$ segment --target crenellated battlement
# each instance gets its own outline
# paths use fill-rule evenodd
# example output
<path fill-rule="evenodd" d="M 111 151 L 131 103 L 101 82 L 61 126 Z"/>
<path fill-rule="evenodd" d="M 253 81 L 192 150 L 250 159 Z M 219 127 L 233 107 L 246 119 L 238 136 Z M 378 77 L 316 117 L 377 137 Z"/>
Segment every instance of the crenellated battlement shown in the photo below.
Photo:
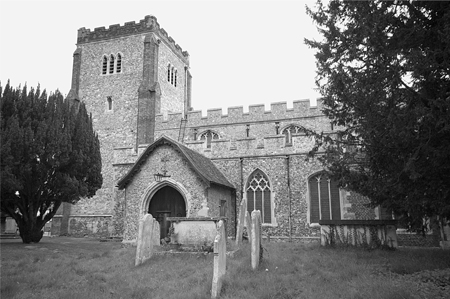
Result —
<path fill-rule="evenodd" d="M 206 117 L 203 117 L 201 110 L 187 112 L 188 126 L 205 126 L 225 124 L 246 123 L 265 121 L 273 121 L 291 119 L 303 117 L 315 117 L 324 115 L 321 111 L 322 105 L 321 99 L 317 99 L 317 106 L 310 106 L 310 100 L 301 100 L 293 102 L 293 108 L 287 108 L 287 102 L 279 102 L 271 103 L 271 109 L 266 112 L 264 104 L 250 105 L 248 111 L 244 113 L 244 106 L 229 107 L 226 114 L 223 113 L 221 108 L 215 109 L 208 109 Z M 182 113 L 173 113 L 164 118 L 162 114 L 156 116 L 157 129 L 166 129 L 180 126 L 180 121 L 183 116 Z"/>
<path fill-rule="evenodd" d="M 137 23 L 135 21 L 127 22 L 122 26 L 119 24 L 110 25 L 107 30 L 104 26 L 95 28 L 93 31 L 84 27 L 78 29 L 77 44 L 89 43 L 90 42 L 106 40 L 114 38 L 146 33 L 155 32 L 162 39 L 163 39 L 172 50 L 187 61 L 189 58 L 189 54 L 187 51 L 183 51 L 181 47 L 172 39 L 164 29 L 160 27 L 159 23 L 157 22 L 157 18 L 151 15 L 148 15 Z"/>

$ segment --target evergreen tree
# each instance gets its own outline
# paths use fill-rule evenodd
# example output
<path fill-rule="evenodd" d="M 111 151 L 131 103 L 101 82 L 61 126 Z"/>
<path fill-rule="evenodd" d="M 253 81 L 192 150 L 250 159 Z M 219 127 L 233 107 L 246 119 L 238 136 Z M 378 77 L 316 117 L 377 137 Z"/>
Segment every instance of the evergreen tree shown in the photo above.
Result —
<path fill-rule="evenodd" d="M 72 103 L 68 100 L 64 100 L 60 92 L 56 91 L 48 97 L 45 91 L 41 93 L 39 85 L 36 89 L 27 90 L 27 85 L 22 88 L 13 89 L 8 82 L 4 89 L 0 85 L 1 135 L 1 195 L 0 208 L 16 220 L 23 243 L 39 242 L 43 234 L 43 227 L 54 215 L 62 202 L 75 203 L 82 197 L 92 197 L 102 184 L 101 167 L 101 160 L 98 136 L 93 130 L 91 117 L 88 115 L 84 104 Z"/>
<path fill-rule="evenodd" d="M 330 1 L 326 6 L 319 1 L 314 8 L 307 8 L 307 12 L 315 22 L 323 38 L 319 41 L 305 40 L 308 45 L 317 50 L 316 55 L 317 73 L 316 82 L 323 97 L 324 113 L 329 117 L 334 128 L 333 135 L 304 130 L 315 136 L 316 143 L 311 155 L 321 152 L 320 159 L 334 179 L 338 180 L 340 185 L 369 197 L 374 206 L 378 205 L 421 222 L 423 217 L 437 215 L 450 217 L 450 2 L 414 1 Z"/>

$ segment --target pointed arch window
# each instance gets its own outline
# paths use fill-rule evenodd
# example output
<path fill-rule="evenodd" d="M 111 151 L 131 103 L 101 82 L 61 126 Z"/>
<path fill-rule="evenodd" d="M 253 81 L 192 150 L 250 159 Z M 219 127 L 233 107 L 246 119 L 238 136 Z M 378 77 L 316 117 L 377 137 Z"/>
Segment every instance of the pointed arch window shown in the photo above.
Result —
<path fill-rule="evenodd" d="M 107 74 L 108 63 L 108 59 L 106 55 L 103 56 L 102 67 L 102 74 L 105 75 Z"/>
<path fill-rule="evenodd" d="M 310 201 L 309 206 L 309 213 L 310 223 L 317 223 L 321 220 L 341 220 L 341 209 L 340 190 L 336 181 L 332 180 L 326 173 L 322 172 L 316 174 L 309 178 L 308 182 L 309 198 Z"/>
<path fill-rule="evenodd" d="M 281 134 L 285 135 L 285 142 L 286 146 L 292 145 L 292 135 L 301 132 L 301 127 L 296 125 L 290 125 L 282 130 L 281 133 Z"/>
<path fill-rule="evenodd" d="M 267 176 L 261 170 L 257 169 L 249 176 L 246 187 L 247 205 L 247 209 L 250 213 L 254 210 L 260 210 L 262 219 L 261 218 L 262 223 L 272 223 L 272 192 L 269 180 Z"/>
<path fill-rule="evenodd" d="M 206 143 L 206 148 L 211 148 L 211 140 L 213 140 L 220 139 L 220 135 L 215 132 L 210 130 L 208 130 L 199 135 L 199 140 L 204 140 Z"/>
<path fill-rule="evenodd" d="M 115 59 L 114 55 L 111 54 L 110 56 L 109 67 L 109 74 L 113 74 L 114 72 L 114 67 Z"/>
<path fill-rule="evenodd" d="M 117 55 L 116 71 L 116 73 L 121 73 L 122 69 L 122 56 L 119 52 Z"/>
<path fill-rule="evenodd" d="M 173 86 L 174 78 L 174 67 L 172 67 L 171 70 L 171 81 L 170 81 Z"/>

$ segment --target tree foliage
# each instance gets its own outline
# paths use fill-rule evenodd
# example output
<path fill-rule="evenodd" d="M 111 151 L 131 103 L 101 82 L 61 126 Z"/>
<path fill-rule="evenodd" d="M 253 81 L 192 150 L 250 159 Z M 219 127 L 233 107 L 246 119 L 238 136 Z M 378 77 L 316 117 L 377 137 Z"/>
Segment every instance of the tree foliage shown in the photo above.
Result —
<path fill-rule="evenodd" d="M 87 113 L 84 103 L 72 104 L 57 91 L 48 97 L 45 91 L 41 93 L 39 85 L 36 89 L 26 87 L 13 89 L 8 82 L 3 91 L 0 85 L 1 133 L 1 211 L 6 212 L 16 220 L 22 239 L 24 243 L 39 242 L 42 236 L 42 228 L 54 215 L 62 202 L 75 203 L 82 197 L 92 197 L 102 184 L 100 151 L 98 138 L 92 127 L 92 119 Z"/>
<path fill-rule="evenodd" d="M 316 82 L 323 97 L 323 112 L 330 118 L 334 131 L 330 134 L 306 131 L 315 136 L 316 143 L 311 155 L 324 151 L 320 158 L 334 179 L 338 180 L 340 185 L 369 197 L 374 205 L 381 205 L 397 213 L 407 215 L 415 219 L 433 215 L 450 216 L 450 2 L 392 1 L 330 1 L 326 6 L 319 1 L 314 8 L 307 8 L 308 13 L 317 25 L 323 39 L 318 41 L 305 39 L 306 43 L 316 51 L 317 76 Z"/>

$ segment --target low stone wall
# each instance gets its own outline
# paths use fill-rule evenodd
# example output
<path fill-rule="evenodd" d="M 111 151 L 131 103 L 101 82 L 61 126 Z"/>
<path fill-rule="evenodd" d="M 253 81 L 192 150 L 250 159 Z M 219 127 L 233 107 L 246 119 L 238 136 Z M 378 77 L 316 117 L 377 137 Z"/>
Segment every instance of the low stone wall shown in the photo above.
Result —
<path fill-rule="evenodd" d="M 68 235 L 76 237 L 82 237 L 86 236 L 95 237 L 109 237 L 111 234 L 113 229 L 112 222 L 112 215 L 70 215 L 69 218 L 68 231 Z M 61 223 L 62 219 L 62 215 L 55 215 L 52 220 L 51 235 L 60 235 Z"/>
<path fill-rule="evenodd" d="M 324 246 L 330 245 L 357 246 L 367 246 L 373 248 L 385 246 L 392 248 L 398 247 L 397 235 L 396 234 L 395 220 L 322 220 L 318 222 L 321 226 L 321 245 Z"/>

